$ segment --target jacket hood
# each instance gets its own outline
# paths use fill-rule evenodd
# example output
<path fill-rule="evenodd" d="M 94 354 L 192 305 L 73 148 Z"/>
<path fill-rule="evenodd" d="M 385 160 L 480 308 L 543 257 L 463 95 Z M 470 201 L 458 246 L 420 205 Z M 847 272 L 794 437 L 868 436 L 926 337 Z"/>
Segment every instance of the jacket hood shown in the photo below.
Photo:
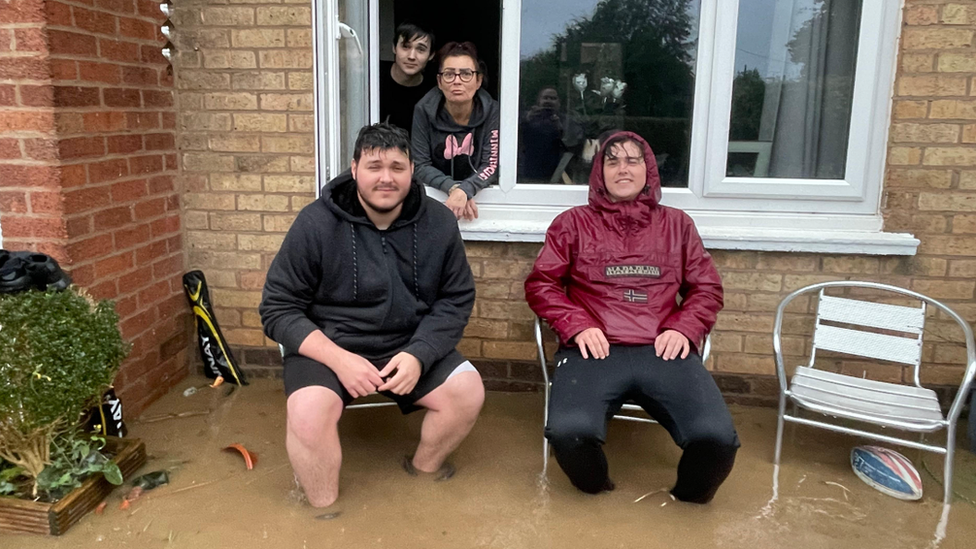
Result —
<path fill-rule="evenodd" d="M 606 139 L 604 143 L 618 136 L 630 138 L 639 144 L 642 150 L 646 169 L 646 185 L 634 200 L 626 202 L 612 202 L 607 192 L 603 172 L 604 164 L 603 147 L 595 155 L 589 181 L 588 204 L 599 211 L 612 226 L 618 226 L 629 223 L 623 219 L 631 219 L 640 226 L 644 226 L 650 222 L 650 213 L 659 203 L 662 197 L 660 178 L 652 149 L 642 137 L 632 132 L 622 131 L 613 134 Z"/>
<path fill-rule="evenodd" d="M 347 169 L 330 181 L 322 191 L 320 199 L 324 204 L 340 218 L 351 223 L 373 225 L 367 216 L 365 210 L 358 199 L 356 182 L 352 175 L 351 170 Z M 415 180 L 411 180 L 411 188 L 403 203 L 403 208 L 399 216 L 391 225 L 388 230 L 392 230 L 410 224 L 415 224 L 422 214 L 426 194 L 421 184 Z"/>
<path fill-rule="evenodd" d="M 443 106 L 445 102 L 444 95 L 438 87 L 434 87 L 417 103 L 428 116 L 428 120 L 432 121 L 432 126 L 437 130 L 450 133 L 464 131 L 469 131 L 473 128 L 480 127 L 488 117 L 493 99 L 490 94 L 483 89 L 479 89 L 474 96 L 471 117 L 467 125 L 463 126 L 456 123 L 451 116 Z"/>

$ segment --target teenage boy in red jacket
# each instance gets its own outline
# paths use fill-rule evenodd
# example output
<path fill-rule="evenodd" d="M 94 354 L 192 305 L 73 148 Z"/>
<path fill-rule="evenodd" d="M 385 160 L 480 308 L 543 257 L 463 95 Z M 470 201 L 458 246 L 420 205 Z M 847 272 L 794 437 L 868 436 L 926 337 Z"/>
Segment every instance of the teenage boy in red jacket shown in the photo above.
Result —
<path fill-rule="evenodd" d="M 646 142 L 636 134 L 622 131 L 608 138 L 595 160 L 590 179 L 589 203 L 560 214 L 547 231 L 546 241 L 524 286 L 530 308 L 550 325 L 560 338 L 546 430 L 558 463 L 576 487 L 587 493 L 613 490 L 603 449 L 608 419 L 629 399 L 637 403 L 666 428 L 683 452 L 672 494 L 682 501 L 708 503 L 732 469 L 739 442 L 730 413 L 714 381 L 701 362 L 700 348 L 724 302 L 721 280 L 689 216 L 682 211 L 660 205 L 660 182 L 654 155 Z"/>

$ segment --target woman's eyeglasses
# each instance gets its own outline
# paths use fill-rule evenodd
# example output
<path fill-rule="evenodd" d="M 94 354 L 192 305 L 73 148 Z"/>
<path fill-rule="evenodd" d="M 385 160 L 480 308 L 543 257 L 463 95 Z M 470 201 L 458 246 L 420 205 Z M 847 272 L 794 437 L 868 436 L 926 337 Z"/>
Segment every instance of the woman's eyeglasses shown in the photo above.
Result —
<path fill-rule="evenodd" d="M 461 82 L 466 83 L 471 81 L 475 75 L 480 73 L 480 71 L 474 71 L 466 69 L 463 69 L 459 71 L 444 71 L 437 73 L 445 82 L 449 83 L 453 82 L 455 78 L 459 78 Z"/>

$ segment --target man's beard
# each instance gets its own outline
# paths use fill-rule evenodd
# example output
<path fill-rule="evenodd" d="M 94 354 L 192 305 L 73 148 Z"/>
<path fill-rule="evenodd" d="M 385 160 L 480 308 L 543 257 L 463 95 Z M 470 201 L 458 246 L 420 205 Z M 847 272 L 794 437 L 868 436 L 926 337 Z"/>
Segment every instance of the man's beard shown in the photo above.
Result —
<path fill-rule="evenodd" d="M 405 201 L 405 197 L 390 207 L 380 207 L 372 203 L 363 195 L 357 187 L 357 193 L 363 205 L 378 214 L 386 214 L 391 212 L 401 205 Z"/>

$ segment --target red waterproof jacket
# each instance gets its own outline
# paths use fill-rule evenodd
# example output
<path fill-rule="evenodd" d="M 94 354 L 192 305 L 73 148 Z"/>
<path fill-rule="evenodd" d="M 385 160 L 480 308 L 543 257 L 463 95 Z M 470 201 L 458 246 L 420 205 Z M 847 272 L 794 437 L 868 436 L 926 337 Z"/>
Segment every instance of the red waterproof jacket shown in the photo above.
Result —
<path fill-rule="evenodd" d="M 564 344 L 585 328 L 600 327 L 611 344 L 640 345 L 652 344 L 659 333 L 671 329 L 681 332 L 699 350 L 706 334 L 710 331 L 723 304 L 721 279 L 690 217 L 680 210 L 660 205 L 661 189 L 655 158 L 648 144 L 639 135 L 621 131 L 642 145 L 647 173 L 647 185 L 634 201 L 615 203 L 609 200 L 603 178 L 603 155 L 596 155 L 591 173 L 588 205 L 575 207 L 557 216 L 548 229 L 544 245 L 525 284 L 526 298 L 531 309 L 551 326 Z"/>

